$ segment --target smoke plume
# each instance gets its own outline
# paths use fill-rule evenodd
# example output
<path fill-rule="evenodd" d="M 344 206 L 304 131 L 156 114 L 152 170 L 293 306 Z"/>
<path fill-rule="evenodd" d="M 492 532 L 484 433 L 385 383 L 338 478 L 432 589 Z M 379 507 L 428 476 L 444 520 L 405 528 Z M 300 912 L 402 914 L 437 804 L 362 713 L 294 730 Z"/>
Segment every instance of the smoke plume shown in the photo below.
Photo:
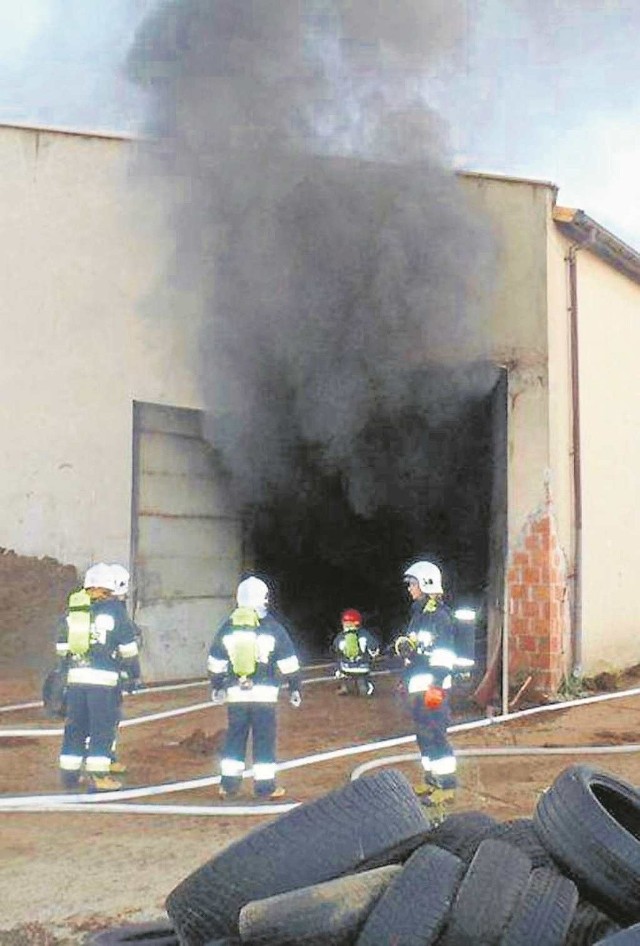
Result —
<path fill-rule="evenodd" d="M 202 343 L 203 384 L 210 416 L 209 435 L 230 470 L 242 501 L 256 503 L 305 489 L 309 462 L 343 479 L 353 508 L 364 514 L 393 501 L 394 486 L 388 471 L 389 436 L 402 412 L 426 405 L 435 424 L 451 419 L 467 396 L 483 393 L 494 378 L 484 370 L 455 369 L 483 355 L 481 304 L 490 267 L 487 234 L 466 206 L 447 161 L 445 128 L 425 104 L 424 85 L 437 58 L 454 55 L 464 25 L 463 2 L 448 4 L 445 18 L 440 3 L 408 0 L 342 2 L 323 0 L 186 0 L 166 3 L 142 27 L 130 57 L 130 70 L 154 95 L 153 130 L 164 171 L 188 186 L 175 189 L 180 272 L 204 287 L 210 318 Z M 446 379 L 423 372 L 426 365 L 444 358 L 453 366 Z M 405 443 L 404 458 L 394 456 L 406 479 L 415 463 L 415 448 Z"/>

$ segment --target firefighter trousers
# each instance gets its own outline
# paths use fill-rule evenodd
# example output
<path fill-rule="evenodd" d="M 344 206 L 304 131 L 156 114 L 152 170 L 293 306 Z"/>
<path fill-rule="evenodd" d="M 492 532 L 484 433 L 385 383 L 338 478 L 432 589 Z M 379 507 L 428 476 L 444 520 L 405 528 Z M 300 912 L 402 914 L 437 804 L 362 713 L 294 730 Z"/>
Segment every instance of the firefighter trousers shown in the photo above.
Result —
<path fill-rule="evenodd" d="M 84 761 L 87 772 L 93 775 L 104 775 L 109 772 L 111 760 L 111 748 L 118 719 L 118 688 L 95 685 L 69 685 L 67 697 L 67 716 L 59 762 L 60 769 L 71 776 L 79 774 Z"/>
<path fill-rule="evenodd" d="M 456 762 L 453 750 L 447 736 L 447 731 L 450 721 L 449 701 L 446 692 L 443 703 L 437 708 L 426 707 L 424 703 L 424 697 L 422 693 L 412 696 L 411 708 L 415 731 L 426 782 L 434 780 L 444 787 L 453 787 L 455 783 Z"/>
<path fill-rule="evenodd" d="M 239 790 L 245 765 L 245 761 L 249 736 L 251 733 L 254 776 L 254 791 L 257 796 L 270 795 L 275 790 L 276 712 L 276 703 L 232 703 L 227 705 L 228 727 L 221 762 L 221 788 L 229 794 L 234 794 Z"/>

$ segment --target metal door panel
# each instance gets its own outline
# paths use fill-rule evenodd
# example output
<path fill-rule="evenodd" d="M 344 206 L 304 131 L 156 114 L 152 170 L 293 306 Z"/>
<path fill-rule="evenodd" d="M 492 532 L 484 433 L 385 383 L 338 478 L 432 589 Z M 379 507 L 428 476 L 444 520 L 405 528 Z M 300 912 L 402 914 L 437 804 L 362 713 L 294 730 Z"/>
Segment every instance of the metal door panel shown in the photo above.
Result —
<path fill-rule="evenodd" d="M 144 473 L 170 473 L 175 475 L 200 476 L 211 477 L 212 454 L 205 444 L 190 437 L 157 432 L 141 431 L 139 444 L 140 456 L 140 470 Z"/>
<path fill-rule="evenodd" d="M 136 619 L 143 632 L 142 658 L 145 668 L 152 668 L 153 676 L 149 675 L 145 669 L 145 681 L 207 678 L 207 656 L 215 631 L 229 611 L 230 605 L 229 599 L 200 599 L 185 601 L 159 602 L 139 607 L 136 613 Z"/>
<path fill-rule="evenodd" d="M 139 519 L 139 548 L 142 552 L 142 559 L 146 560 L 148 556 L 157 558 L 176 557 L 187 559 L 218 557 L 237 557 L 237 547 L 240 532 L 238 521 L 231 519 L 200 517 L 160 517 L 156 515 L 141 515 Z"/>
<path fill-rule="evenodd" d="M 199 476 L 171 475 L 167 473 L 159 474 L 150 474 L 144 471 L 145 491 L 142 500 L 144 504 L 139 511 L 140 515 L 153 514 L 158 511 L 165 515 L 193 517 L 206 516 L 213 517 L 227 514 L 228 504 L 221 492 L 212 488 L 210 478 Z"/>
<path fill-rule="evenodd" d="M 147 403 L 135 402 L 134 407 L 137 414 L 137 427 L 140 432 L 148 431 L 165 434 L 177 434 L 181 436 L 191 436 L 195 438 L 202 438 L 202 416 L 200 411 L 179 408 L 172 406 Z"/>
<path fill-rule="evenodd" d="M 134 407 L 134 470 L 132 544 L 134 617 L 144 630 L 143 671 L 146 681 L 203 676 L 212 633 L 230 609 L 242 562 L 242 524 L 229 495 L 227 482 L 208 443 L 202 438 L 202 412 L 135 402 Z"/>
<path fill-rule="evenodd" d="M 237 584 L 238 566 L 236 558 L 230 556 L 226 558 L 216 557 L 186 559 L 172 556 L 163 558 L 148 556 L 144 559 L 137 591 L 139 604 L 147 604 L 158 600 L 169 599 L 207 597 L 223 597 L 228 599 Z"/>

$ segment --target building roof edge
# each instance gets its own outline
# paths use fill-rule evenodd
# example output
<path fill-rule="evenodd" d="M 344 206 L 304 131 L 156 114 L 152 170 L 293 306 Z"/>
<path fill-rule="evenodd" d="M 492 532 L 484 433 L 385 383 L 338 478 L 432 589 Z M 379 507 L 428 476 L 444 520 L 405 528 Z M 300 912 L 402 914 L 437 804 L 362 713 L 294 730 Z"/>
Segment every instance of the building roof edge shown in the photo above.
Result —
<path fill-rule="evenodd" d="M 612 233 L 580 209 L 555 206 L 553 212 L 553 219 L 561 232 L 576 244 L 591 251 L 604 261 L 636 282 L 640 284 L 640 253 Z"/>
<path fill-rule="evenodd" d="M 14 121 L 0 121 L 0 130 L 7 129 L 12 129 L 37 133 L 57 134 L 89 138 L 98 138 L 127 141 L 143 140 L 143 136 L 132 132 L 116 131 L 101 129 L 78 129 L 69 127 Z"/>

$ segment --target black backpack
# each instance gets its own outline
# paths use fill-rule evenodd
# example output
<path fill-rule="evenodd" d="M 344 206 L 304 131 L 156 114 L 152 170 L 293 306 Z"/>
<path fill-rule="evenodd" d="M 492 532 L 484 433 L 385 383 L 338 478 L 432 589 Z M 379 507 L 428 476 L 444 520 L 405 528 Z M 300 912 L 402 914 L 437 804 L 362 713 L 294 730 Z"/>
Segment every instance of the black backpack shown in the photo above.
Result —
<path fill-rule="evenodd" d="M 45 678 L 42 689 L 42 698 L 45 713 L 49 718 L 56 719 L 64 719 L 66 715 L 67 693 L 67 671 L 66 666 L 58 665 L 49 672 Z"/>

